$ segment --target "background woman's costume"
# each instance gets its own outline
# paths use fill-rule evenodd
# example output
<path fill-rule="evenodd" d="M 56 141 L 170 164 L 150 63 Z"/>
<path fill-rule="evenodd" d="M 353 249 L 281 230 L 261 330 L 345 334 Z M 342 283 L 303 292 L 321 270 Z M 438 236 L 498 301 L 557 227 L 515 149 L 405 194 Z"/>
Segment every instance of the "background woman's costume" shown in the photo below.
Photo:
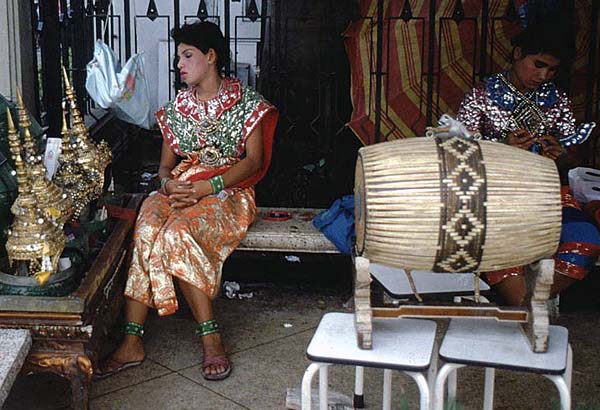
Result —
<path fill-rule="evenodd" d="M 524 129 L 536 135 L 549 134 L 555 136 L 563 147 L 584 142 L 589 136 L 595 124 L 582 124 L 576 128 L 575 120 L 568 97 L 551 82 L 546 82 L 533 91 L 526 93 L 519 92 L 508 79 L 508 73 L 499 73 L 488 78 L 467 93 L 460 106 L 456 119 L 464 124 L 468 130 L 480 133 L 483 139 L 502 142 L 509 133 L 518 129 Z M 562 187 L 563 222 L 559 248 L 555 256 L 555 271 L 575 279 L 583 279 L 593 267 L 597 257 L 600 253 L 600 236 L 596 227 L 582 211 L 580 206 L 569 192 L 568 187 Z M 509 276 L 516 276 L 524 274 L 524 268 L 520 266 L 515 268 L 485 273 L 489 284 L 496 284 Z M 530 149 L 534 153 L 544 148 L 534 143 Z"/>
<path fill-rule="evenodd" d="M 207 102 L 197 100 L 193 89 L 179 91 L 174 101 L 168 103 L 155 114 L 164 139 L 175 154 L 184 158 L 172 171 L 172 178 L 182 181 L 206 180 L 216 175 L 221 175 L 244 157 L 246 140 L 257 127 L 261 127 L 263 138 L 263 166 L 258 172 L 247 179 L 216 194 L 203 197 L 194 205 L 181 209 L 172 209 L 165 194 L 160 191 L 152 193 L 142 206 L 136 224 L 133 255 L 125 292 L 127 296 L 158 310 L 159 315 L 173 314 L 178 308 L 173 282 L 173 276 L 185 281 L 202 291 L 212 299 L 218 292 L 223 262 L 240 243 L 257 214 L 253 187 L 264 175 L 270 163 L 272 142 L 277 120 L 277 112 L 274 106 L 253 90 L 244 86 L 236 79 L 224 78 L 217 96 Z"/>

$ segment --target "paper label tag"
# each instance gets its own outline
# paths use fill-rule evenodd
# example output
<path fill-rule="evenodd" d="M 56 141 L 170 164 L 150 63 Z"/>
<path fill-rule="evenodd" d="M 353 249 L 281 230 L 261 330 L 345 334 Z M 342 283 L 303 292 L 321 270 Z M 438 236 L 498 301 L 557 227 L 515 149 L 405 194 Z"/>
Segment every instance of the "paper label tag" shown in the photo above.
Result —
<path fill-rule="evenodd" d="M 47 170 L 46 177 L 51 181 L 59 165 L 58 160 L 60 156 L 61 144 L 61 138 L 47 138 L 46 147 L 44 158 L 44 164 Z"/>

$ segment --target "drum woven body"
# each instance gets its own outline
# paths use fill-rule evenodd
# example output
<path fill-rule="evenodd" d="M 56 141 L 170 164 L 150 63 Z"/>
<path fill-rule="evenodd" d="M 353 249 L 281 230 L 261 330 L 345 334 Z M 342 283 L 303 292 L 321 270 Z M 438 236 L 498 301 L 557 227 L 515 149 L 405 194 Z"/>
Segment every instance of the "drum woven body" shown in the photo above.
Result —
<path fill-rule="evenodd" d="M 561 202 L 559 177 L 554 161 L 521 149 L 494 142 L 435 137 L 397 140 L 364 147 L 359 150 L 356 168 L 355 191 L 355 208 L 357 253 L 368 258 L 373 262 L 408 269 L 449 272 L 490 271 L 522 265 L 553 255 L 558 247 L 561 227 Z"/>

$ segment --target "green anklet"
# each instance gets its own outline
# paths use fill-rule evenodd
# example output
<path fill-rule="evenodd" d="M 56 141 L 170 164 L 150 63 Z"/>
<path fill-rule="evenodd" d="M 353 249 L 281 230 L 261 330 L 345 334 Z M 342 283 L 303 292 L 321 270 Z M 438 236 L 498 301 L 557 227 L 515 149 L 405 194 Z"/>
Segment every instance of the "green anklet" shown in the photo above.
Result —
<path fill-rule="evenodd" d="M 125 334 L 128 335 L 138 336 L 138 337 L 142 338 L 144 334 L 144 326 L 138 323 L 134 322 L 127 322 L 125 328 Z"/>
<path fill-rule="evenodd" d="M 219 327 L 216 321 L 217 320 L 212 319 L 198 324 L 196 329 L 195 334 L 200 337 L 219 332 Z"/>

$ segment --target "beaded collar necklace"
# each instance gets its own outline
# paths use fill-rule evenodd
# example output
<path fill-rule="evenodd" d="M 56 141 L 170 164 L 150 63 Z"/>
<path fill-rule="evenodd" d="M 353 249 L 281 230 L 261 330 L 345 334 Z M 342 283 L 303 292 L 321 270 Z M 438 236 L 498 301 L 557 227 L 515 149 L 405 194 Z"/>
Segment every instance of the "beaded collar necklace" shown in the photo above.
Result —
<path fill-rule="evenodd" d="M 202 100 L 198 97 L 197 92 L 193 92 L 197 102 L 197 115 L 198 113 L 197 130 L 198 134 L 202 140 L 208 141 L 210 136 L 216 133 L 219 127 L 219 119 L 216 118 L 216 114 L 219 102 L 219 97 L 222 92 L 223 82 L 221 80 L 216 96 L 205 101 Z"/>
<path fill-rule="evenodd" d="M 532 101 L 532 97 L 537 99 L 537 91 L 523 93 L 514 86 L 506 77 L 503 73 L 499 73 L 498 77 L 505 86 L 517 97 L 518 101 L 512 112 L 511 116 L 505 127 L 501 132 L 505 138 L 511 132 L 518 129 L 523 129 L 532 134 L 539 134 L 544 128 L 548 128 L 543 114 L 536 101 Z"/>

